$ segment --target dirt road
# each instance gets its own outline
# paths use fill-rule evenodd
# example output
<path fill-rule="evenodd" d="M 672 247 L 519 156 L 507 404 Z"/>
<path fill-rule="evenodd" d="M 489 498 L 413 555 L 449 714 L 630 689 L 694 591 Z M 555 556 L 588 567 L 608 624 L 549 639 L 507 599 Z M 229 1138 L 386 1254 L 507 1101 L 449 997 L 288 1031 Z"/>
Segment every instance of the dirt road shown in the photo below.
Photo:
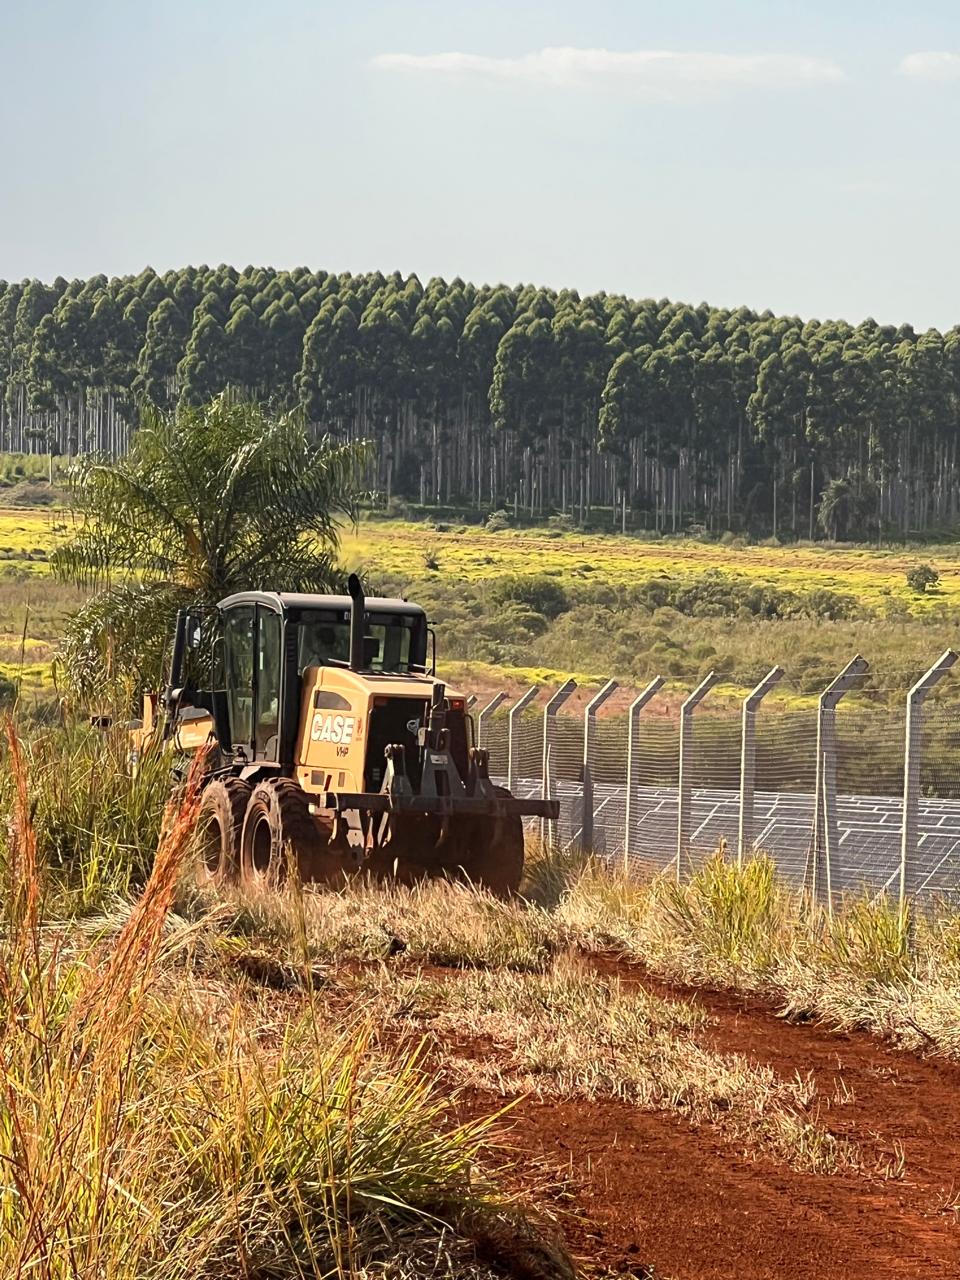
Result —
<path fill-rule="evenodd" d="M 536 1165 L 544 1163 L 568 1176 L 579 1216 L 565 1220 L 564 1231 L 572 1253 L 617 1272 L 642 1275 L 644 1266 L 671 1280 L 895 1280 L 905 1277 L 960 1278 L 960 1070 L 960 1066 L 897 1052 L 864 1035 L 840 1035 L 814 1026 L 789 1024 L 757 1000 L 671 986 L 614 961 L 599 961 L 600 967 L 660 994 L 692 1000 L 706 1008 L 714 1021 L 705 1039 L 719 1049 L 772 1065 L 780 1076 L 813 1073 L 821 1100 L 820 1121 L 835 1133 L 858 1140 L 867 1155 L 897 1166 L 902 1152 L 903 1176 L 805 1174 L 740 1153 L 714 1131 L 619 1102 L 521 1102 L 514 1112 L 513 1142 Z"/>

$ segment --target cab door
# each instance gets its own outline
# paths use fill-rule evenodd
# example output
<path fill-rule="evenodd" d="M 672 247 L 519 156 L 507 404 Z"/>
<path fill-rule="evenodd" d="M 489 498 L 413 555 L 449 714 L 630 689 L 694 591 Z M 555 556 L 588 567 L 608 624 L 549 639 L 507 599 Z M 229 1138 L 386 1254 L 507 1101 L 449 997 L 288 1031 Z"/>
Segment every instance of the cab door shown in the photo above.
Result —
<path fill-rule="evenodd" d="M 240 751 L 249 758 L 253 740 L 254 699 L 255 619 L 255 607 L 251 605 L 237 605 L 225 612 L 223 624 L 223 673 L 229 724 L 230 743 L 234 752 Z"/>
<path fill-rule="evenodd" d="M 279 733 L 282 686 L 282 620 L 281 615 L 259 604 L 256 609 L 255 715 L 254 736 L 254 759 L 276 761 L 279 757 Z"/>

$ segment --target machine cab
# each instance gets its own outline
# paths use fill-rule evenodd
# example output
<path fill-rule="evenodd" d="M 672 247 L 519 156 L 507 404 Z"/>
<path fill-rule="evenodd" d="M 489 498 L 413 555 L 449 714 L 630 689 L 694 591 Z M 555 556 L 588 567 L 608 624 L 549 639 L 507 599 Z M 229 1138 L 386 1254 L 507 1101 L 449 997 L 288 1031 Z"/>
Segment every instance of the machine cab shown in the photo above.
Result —
<path fill-rule="evenodd" d="M 301 709 L 302 674 L 311 667 L 340 667 L 383 676 L 407 677 L 426 674 L 428 630 L 423 609 L 406 601 L 370 597 L 362 600 L 356 625 L 351 597 L 246 591 L 220 601 L 213 655 L 213 712 L 222 753 L 247 761 L 293 765 Z"/>

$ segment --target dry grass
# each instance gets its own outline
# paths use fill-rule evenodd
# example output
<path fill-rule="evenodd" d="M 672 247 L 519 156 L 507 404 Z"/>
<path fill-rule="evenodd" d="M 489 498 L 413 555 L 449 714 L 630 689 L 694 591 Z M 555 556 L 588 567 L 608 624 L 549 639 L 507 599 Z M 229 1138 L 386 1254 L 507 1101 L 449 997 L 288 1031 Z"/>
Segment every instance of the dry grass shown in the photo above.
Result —
<path fill-rule="evenodd" d="M 418 1046 L 409 1042 L 390 1052 L 372 1047 L 369 1022 L 332 1024 L 310 991 L 294 1005 L 251 1001 L 242 987 L 211 979 L 195 961 L 209 923 L 181 924 L 169 913 L 191 838 L 198 791 L 193 781 L 167 815 L 154 866 L 142 893 L 117 927 L 79 930 L 45 918 L 46 870 L 30 814 L 32 802 L 21 746 L 10 728 L 6 757 L 13 786 L 10 827 L 3 834 L 3 930 L 0 939 L 0 1090 L 0 1277 L 4 1280 L 149 1280 L 161 1277 L 308 1276 L 489 1274 L 475 1262 L 471 1232 L 498 1200 L 479 1172 L 479 1156 L 492 1140 L 496 1117 L 457 1123 L 454 1096 L 435 1092 Z"/>
<path fill-rule="evenodd" d="M 457 1089 L 477 1085 L 500 1094 L 620 1100 L 710 1126 L 733 1144 L 813 1172 L 870 1167 L 872 1159 L 825 1128 L 813 1085 L 712 1049 L 703 1013 L 604 976 L 583 953 L 612 950 L 668 976 L 762 991 L 789 1009 L 960 1057 L 960 922 L 946 913 L 917 923 L 911 948 L 905 922 L 885 906 L 854 900 L 830 923 L 781 886 L 764 858 L 737 868 L 718 856 L 680 888 L 666 879 L 630 880 L 586 860 L 541 852 L 530 861 L 525 901 L 503 902 L 442 882 L 412 890 L 355 884 L 338 893 L 309 890 L 210 904 L 186 886 L 195 788 L 161 821 L 162 772 L 131 785 L 109 740 L 41 732 L 25 747 L 10 732 L 0 776 L 0 800 L 13 819 L 0 833 L 4 924 L 0 936 L 0 1280 L 132 1280 L 333 1275 L 490 1278 L 475 1246 L 480 1222 L 516 1237 L 516 1219 L 482 1174 L 498 1121 L 457 1122 Z M 160 830 L 159 850 L 139 897 L 113 871 Z M 472 1057 L 470 1037 L 492 1050 Z"/>
<path fill-rule="evenodd" d="M 556 928 L 549 916 L 527 909 L 522 902 L 504 903 L 464 886 L 440 882 L 408 889 L 360 883 L 339 892 L 307 890 L 299 901 L 290 895 L 238 896 L 229 931 L 236 936 L 270 944 L 289 960 L 299 955 L 303 937 L 310 963 L 386 959 L 395 956 L 453 966 L 503 967 L 531 971 L 541 970 L 556 951 Z"/>
<path fill-rule="evenodd" d="M 521 1096 L 622 1100 L 647 1109 L 672 1112 L 694 1124 L 711 1124 L 733 1141 L 782 1160 L 803 1171 L 821 1173 L 860 1168 L 865 1161 L 854 1144 L 835 1138 L 818 1120 L 818 1099 L 811 1079 L 783 1080 L 770 1067 L 752 1065 L 744 1056 L 717 1053 L 699 1042 L 708 1018 L 692 1005 L 669 1001 L 605 977 L 576 957 L 562 957 L 544 974 L 517 973 L 507 970 L 474 970 L 451 978 L 366 971 L 354 979 L 360 1007 L 380 1006 L 387 1026 L 413 1026 L 438 1038 L 440 1070 L 455 1082 L 482 1087 L 512 1099 Z M 465 1034 L 481 1051 L 464 1056 L 456 1047 Z"/>
<path fill-rule="evenodd" d="M 798 893 L 777 880 L 772 860 L 762 856 L 737 867 L 720 851 L 681 887 L 665 876 L 642 881 L 596 868 L 579 877 L 558 908 L 558 920 L 586 947 L 610 947 L 664 975 L 685 982 L 718 985 L 759 993 L 777 1003 L 787 1015 L 819 1018 L 838 1029 L 865 1029 L 905 1047 L 960 1058 L 960 918 L 945 906 L 917 916 L 912 926 L 889 900 L 852 897 L 829 919 Z"/>
<path fill-rule="evenodd" d="M 409 891 L 357 884 L 335 894 L 308 890 L 294 911 L 289 898 L 237 899 L 223 946 L 244 950 L 254 938 L 291 962 L 303 945 L 312 964 L 340 959 L 401 961 L 535 973 L 545 973 L 559 956 L 570 951 L 612 951 L 677 981 L 723 986 L 762 994 L 791 1016 L 816 1017 L 840 1029 L 867 1029 L 903 1046 L 960 1058 L 960 917 L 944 909 L 917 918 L 912 928 L 889 902 L 852 898 L 830 919 L 777 879 L 772 861 L 761 856 L 738 867 L 719 852 L 680 887 L 668 876 L 636 879 L 578 856 L 535 858 L 526 884 L 527 900 L 505 904 L 455 885 L 431 884 Z"/>

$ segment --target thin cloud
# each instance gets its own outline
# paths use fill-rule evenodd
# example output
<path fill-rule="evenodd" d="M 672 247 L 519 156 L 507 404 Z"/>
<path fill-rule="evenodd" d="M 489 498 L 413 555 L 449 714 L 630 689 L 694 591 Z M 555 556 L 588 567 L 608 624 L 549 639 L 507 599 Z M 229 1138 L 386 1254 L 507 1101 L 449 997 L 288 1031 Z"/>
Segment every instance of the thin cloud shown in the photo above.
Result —
<path fill-rule="evenodd" d="M 919 79 L 946 81 L 960 78 L 960 54 L 946 51 L 927 51 L 913 53 L 903 58 L 898 67 L 900 74 Z"/>
<path fill-rule="evenodd" d="M 518 57 L 493 57 L 457 52 L 426 54 L 382 53 L 371 60 L 376 69 L 407 71 L 556 88 L 614 88 L 663 98 L 731 88 L 784 88 L 844 80 L 844 72 L 837 65 L 817 58 L 777 54 L 738 55 L 722 53 L 645 50 L 621 52 L 602 49 L 547 48 Z"/>

